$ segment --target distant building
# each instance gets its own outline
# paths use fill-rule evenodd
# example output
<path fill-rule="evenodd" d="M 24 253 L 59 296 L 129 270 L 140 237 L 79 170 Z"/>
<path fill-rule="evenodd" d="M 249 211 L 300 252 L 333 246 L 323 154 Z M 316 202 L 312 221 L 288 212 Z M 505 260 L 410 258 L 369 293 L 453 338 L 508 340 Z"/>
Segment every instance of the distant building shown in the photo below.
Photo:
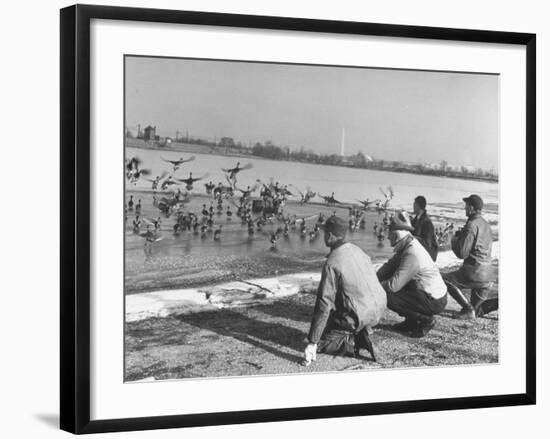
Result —
<path fill-rule="evenodd" d="M 223 147 L 234 147 L 235 145 L 234 139 L 230 137 L 222 137 L 220 140 L 220 141 L 219 145 Z"/>
<path fill-rule="evenodd" d="M 158 146 L 163 146 L 161 147 L 170 146 L 172 143 L 172 138 L 170 137 L 159 138 L 159 136 L 156 136 L 158 141 L 158 143 L 157 141 Z"/>
<path fill-rule="evenodd" d="M 153 127 L 149 125 L 144 130 L 144 137 L 143 135 L 144 140 L 149 141 L 153 141 L 157 139 L 156 132 L 156 127 L 157 126 Z"/>
<path fill-rule="evenodd" d="M 461 166 L 460 165 L 448 164 L 447 163 L 446 170 L 447 171 L 449 171 L 456 172 L 461 170 Z"/>

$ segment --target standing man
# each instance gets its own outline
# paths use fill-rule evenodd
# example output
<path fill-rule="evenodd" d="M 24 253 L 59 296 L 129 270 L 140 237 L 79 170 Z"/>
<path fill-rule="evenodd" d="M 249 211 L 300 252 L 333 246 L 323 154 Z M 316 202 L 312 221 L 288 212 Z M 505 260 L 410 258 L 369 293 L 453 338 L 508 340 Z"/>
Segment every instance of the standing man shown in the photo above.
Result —
<path fill-rule="evenodd" d="M 426 249 L 434 262 L 436 261 L 438 252 L 438 244 L 433 224 L 427 213 L 426 208 L 427 203 L 425 197 L 420 195 L 414 199 L 413 208 L 415 216 L 412 220 L 413 234 L 421 243 Z"/>
<path fill-rule="evenodd" d="M 306 365 L 316 359 L 316 352 L 342 356 L 349 355 L 358 355 L 361 348 L 366 348 L 376 362 L 374 351 L 368 333 L 370 327 L 376 325 L 381 318 L 386 307 L 386 294 L 378 281 L 371 259 L 359 247 L 346 241 L 347 223 L 344 219 L 332 215 L 323 224 L 325 245 L 331 250 L 323 267 L 314 312 L 308 337 L 308 344 L 305 350 Z"/>
<path fill-rule="evenodd" d="M 489 288 L 494 280 L 495 272 L 492 262 L 492 232 L 490 226 L 482 216 L 483 202 L 480 196 L 474 194 L 463 199 L 465 206 L 465 213 L 468 219 L 464 227 L 456 232 L 451 241 L 451 247 L 457 257 L 464 260 L 463 265 L 457 270 L 445 274 L 444 278 L 449 287 L 449 293 L 462 307 L 456 318 L 468 320 L 485 314 L 498 308 L 498 299 L 487 300 Z M 471 289 L 471 295 L 469 303 L 462 293 L 461 289 Z"/>
<path fill-rule="evenodd" d="M 423 337 L 435 326 L 435 320 L 433 316 L 443 311 L 447 303 L 447 288 L 441 276 L 438 268 L 424 247 L 411 233 L 414 230 L 408 218 L 404 212 L 400 212 L 395 215 L 390 224 L 388 238 L 396 254 L 378 270 L 377 275 L 387 294 L 387 307 L 406 319 L 395 327 L 413 337 Z"/>

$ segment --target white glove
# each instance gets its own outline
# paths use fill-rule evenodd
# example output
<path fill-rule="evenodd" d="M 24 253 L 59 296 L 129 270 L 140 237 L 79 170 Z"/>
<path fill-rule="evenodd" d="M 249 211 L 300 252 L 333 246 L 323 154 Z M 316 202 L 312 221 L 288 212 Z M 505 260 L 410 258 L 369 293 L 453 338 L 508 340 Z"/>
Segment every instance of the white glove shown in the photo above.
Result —
<path fill-rule="evenodd" d="M 304 354 L 305 365 L 306 364 L 307 365 L 311 364 L 312 361 L 316 361 L 317 345 L 318 344 L 314 344 L 310 343 L 310 345 L 309 343 L 305 349 Z"/>

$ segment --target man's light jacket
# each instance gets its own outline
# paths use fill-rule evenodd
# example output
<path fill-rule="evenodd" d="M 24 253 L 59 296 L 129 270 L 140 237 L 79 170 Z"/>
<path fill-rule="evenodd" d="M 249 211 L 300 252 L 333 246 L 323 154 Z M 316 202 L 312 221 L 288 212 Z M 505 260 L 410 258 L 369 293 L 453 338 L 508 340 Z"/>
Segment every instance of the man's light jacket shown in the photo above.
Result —
<path fill-rule="evenodd" d="M 385 290 L 389 293 L 395 293 L 404 289 L 416 289 L 426 293 L 435 299 L 443 297 L 447 293 L 447 288 L 441 276 L 439 269 L 426 250 L 420 242 L 411 235 L 402 239 L 404 240 L 398 244 L 395 255 L 378 270 L 377 275 L 381 282 Z"/>
<path fill-rule="evenodd" d="M 386 308 L 387 301 L 385 292 L 377 279 L 374 267 L 368 255 L 355 245 L 345 242 L 332 249 L 323 267 L 321 280 L 318 288 L 316 304 L 308 338 L 310 343 L 317 343 L 328 323 L 330 326 L 356 333 L 368 325 L 373 326 L 379 322 Z"/>

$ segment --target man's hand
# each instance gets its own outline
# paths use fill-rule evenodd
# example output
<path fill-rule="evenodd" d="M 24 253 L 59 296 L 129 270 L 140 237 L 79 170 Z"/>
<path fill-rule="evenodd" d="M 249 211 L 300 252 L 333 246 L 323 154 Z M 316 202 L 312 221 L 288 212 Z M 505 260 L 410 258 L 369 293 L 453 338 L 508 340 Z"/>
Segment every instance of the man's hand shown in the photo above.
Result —
<path fill-rule="evenodd" d="M 316 361 L 317 345 L 318 344 L 309 343 L 306 347 L 304 353 L 304 365 L 308 366 L 309 365 L 310 365 L 312 361 Z"/>

